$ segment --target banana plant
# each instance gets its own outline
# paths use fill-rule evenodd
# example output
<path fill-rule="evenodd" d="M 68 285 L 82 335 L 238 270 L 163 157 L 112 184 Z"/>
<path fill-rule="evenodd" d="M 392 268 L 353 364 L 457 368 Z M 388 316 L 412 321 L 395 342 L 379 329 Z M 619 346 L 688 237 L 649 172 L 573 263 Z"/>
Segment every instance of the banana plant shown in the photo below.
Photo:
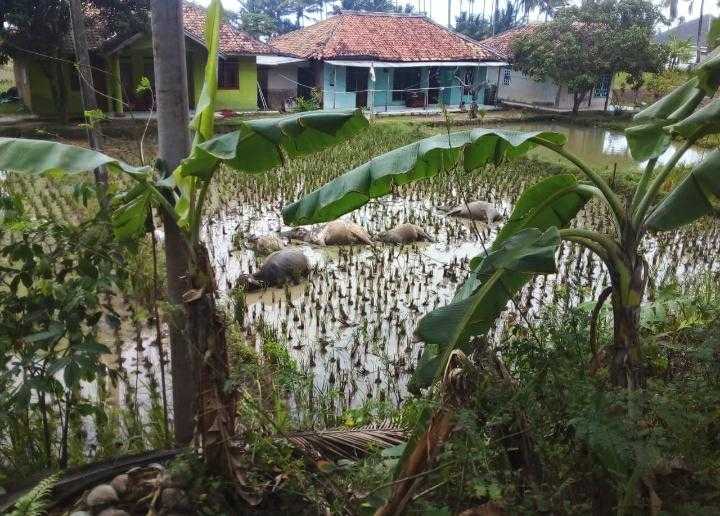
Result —
<path fill-rule="evenodd" d="M 369 124 L 361 111 L 311 112 L 285 117 L 242 122 L 235 131 L 214 136 L 215 97 L 217 89 L 218 43 L 222 9 L 220 0 L 213 0 L 208 8 L 206 27 L 207 62 L 204 85 L 192 124 L 195 135 L 190 155 L 170 174 L 159 162 L 156 167 L 136 167 L 95 151 L 55 142 L 7 138 L 0 138 L 0 169 L 26 175 L 87 173 L 103 165 L 111 173 L 125 175 L 133 180 L 131 188 L 116 195 L 113 201 L 112 221 L 117 239 L 131 239 L 142 235 L 151 209 L 162 210 L 176 221 L 182 232 L 192 262 L 188 272 L 190 287 L 184 296 L 188 339 L 194 354 L 199 385 L 198 416 L 197 420 L 202 450 L 208 465 L 216 471 L 233 475 L 233 459 L 226 446 L 234 431 L 234 396 L 228 388 L 227 355 L 224 326 L 215 305 L 217 292 L 212 269 L 201 236 L 206 199 L 216 173 L 223 167 L 241 173 L 259 174 L 282 165 L 287 159 L 318 152 L 347 139 L 365 128 Z"/>
<path fill-rule="evenodd" d="M 457 291 L 451 304 L 431 312 L 420 321 L 415 333 L 427 344 L 410 387 L 427 387 L 442 376 L 449 354 L 455 349 L 466 351 L 471 336 L 485 334 L 509 301 L 530 279 L 532 273 L 510 269 L 487 273 L 489 260 L 495 261 L 509 240 L 531 227 L 543 230 L 558 227 L 560 238 L 587 248 L 601 259 L 609 271 L 611 280 L 614 334 L 609 359 L 609 372 L 612 383 L 619 387 L 634 389 L 644 385 L 641 342 L 639 336 L 639 313 L 650 271 L 639 247 L 649 231 L 677 228 L 720 209 L 720 151 L 713 152 L 691 171 L 690 175 L 666 197 L 660 198 L 662 186 L 688 149 L 701 137 L 720 132 L 720 100 L 714 100 L 698 110 L 703 99 L 713 96 L 720 81 L 720 50 L 716 50 L 711 57 L 694 71 L 691 79 L 654 104 L 635 115 L 633 125 L 625 131 L 633 159 L 647 162 L 631 199 L 613 190 L 607 180 L 564 147 L 565 136 L 551 132 L 516 132 L 482 128 L 434 136 L 386 153 L 340 176 L 285 208 L 283 214 L 287 224 L 305 224 L 330 220 L 363 206 L 372 199 L 391 193 L 397 186 L 445 173 L 460 165 L 469 173 L 522 154 L 536 146 L 545 147 L 567 160 L 580 174 L 582 181 L 571 175 L 558 175 L 541 181 L 524 192 L 488 253 L 483 252 L 471 261 L 471 274 Z M 608 235 L 592 229 L 567 227 L 589 198 L 596 198 L 606 205 L 614 221 L 614 232 Z M 679 147 L 662 166 L 659 159 L 675 141 Z"/>

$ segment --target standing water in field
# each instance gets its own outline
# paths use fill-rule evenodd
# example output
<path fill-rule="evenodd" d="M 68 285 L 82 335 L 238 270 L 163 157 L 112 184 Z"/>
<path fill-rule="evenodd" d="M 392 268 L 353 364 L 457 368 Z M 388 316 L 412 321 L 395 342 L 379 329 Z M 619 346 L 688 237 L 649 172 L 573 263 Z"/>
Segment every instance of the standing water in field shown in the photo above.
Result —
<path fill-rule="evenodd" d="M 245 327 L 253 337 L 251 329 L 261 322 L 286 343 L 304 370 L 313 370 L 319 390 L 335 389 L 344 395 L 344 402 L 349 406 L 370 398 L 399 402 L 405 394 L 405 385 L 417 362 L 423 346 L 412 337 L 418 321 L 430 311 L 449 302 L 469 271 L 469 260 L 489 248 L 503 222 L 481 223 L 450 217 L 440 208 L 483 199 L 496 207 L 506 220 L 520 194 L 550 167 L 528 159 L 471 174 L 456 172 L 428 182 L 399 187 L 396 195 L 378 199 L 344 218 L 367 229 L 373 238 L 400 223 L 411 223 L 424 228 L 435 241 L 398 246 L 377 241 L 373 246 L 326 246 L 302 245 L 313 269 L 307 282 L 246 295 Z M 354 166 L 363 161 L 365 150 L 346 145 L 315 162 L 302 162 L 267 178 L 247 177 L 228 173 L 214 197 L 215 215 L 204 233 L 217 268 L 219 287 L 229 292 L 236 284 L 241 274 L 256 272 L 263 259 L 242 243 L 255 235 L 287 233 L 280 214 L 283 206 L 353 166 L 342 166 L 349 158 Z M 542 305 L 574 306 L 596 298 L 610 280 L 602 264 L 586 251 L 565 243 L 558 254 L 558 274 L 538 277 L 522 291 L 490 337 L 498 340 L 507 323 L 531 325 Z M 658 283 L 719 270 L 707 248 L 719 249 L 719 230 L 691 228 L 648 240 L 646 253 Z M 578 216 L 577 226 L 606 229 L 607 214 L 600 205 L 592 201 Z M 569 149 L 587 158 L 590 145 L 577 139 L 578 132 L 570 135 Z M 602 133 L 592 128 L 573 128 L 595 136 Z M 369 149 L 367 160 L 380 151 Z"/>

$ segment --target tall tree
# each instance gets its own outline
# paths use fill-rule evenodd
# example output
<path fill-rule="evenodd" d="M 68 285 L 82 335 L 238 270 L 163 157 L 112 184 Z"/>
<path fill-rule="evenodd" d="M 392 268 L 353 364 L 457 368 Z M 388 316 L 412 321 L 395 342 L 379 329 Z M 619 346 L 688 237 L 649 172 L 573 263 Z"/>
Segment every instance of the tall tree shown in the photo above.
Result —
<path fill-rule="evenodd" d="M 229 21 L 243 30 L 257 37 L 271 37 L 297 29 L 298 26 L 287 20 L 286 17 L 298 13 L 295 4 L 292 0 L 245 0 L 238 15 L 228 17 Z M 232 14 L 228 12 L 227 15 Z"/>
<path fill-rule="evenodd" d="M 86 113 L 97 110 L 98 106 L 91 65 L 81 0 L 69 0 L 70 14 L 72 30 L 83 108 Z M 98 198 L 103 212 L 107 215 L 107 193 L 108 185 L 107 170 L 103 167 L 99 167 L 94 173 L 98 189 Z M 92 149 L 102 150 L 102 135 L 100 127 L 93 124 L 91 120 L 86 120 L 88 123 L 87 132 L 89 144 Z"/>
<path fill-rule="evenodd" d="M 476 40 L 481 40 L 491 35 L 492 29 L 490 23 L 479 14 L 475 15 L 463 12 L 455 18 L 455 31 Z"/>
<path fill-rule="evenodd" d="M 183 23 L 182 0 L 152 0 L 152 37 L 156 87 L 159 152 L 165 171 L 172 172 L 188 154 L 190 148 L 189 121 L 189 107 L 187 79 L 185 41 Z M 178 445 L 186 445 L 192 440 L 194 427 L 193 421 L 197 397 L 197 383 L 194 372 L 193 354 L 184 333 L 184 319 L 182 315 L 183 295 L 188 289 L 189 263 L 187 247 L 182 234 L 174 219 L 165 210 L 161 211 L 165 234 L 165 250 L 168 288 L 171 303 L 180 309 L 171 311 L 170 329 L 171 359 L 175 437 Z"/>

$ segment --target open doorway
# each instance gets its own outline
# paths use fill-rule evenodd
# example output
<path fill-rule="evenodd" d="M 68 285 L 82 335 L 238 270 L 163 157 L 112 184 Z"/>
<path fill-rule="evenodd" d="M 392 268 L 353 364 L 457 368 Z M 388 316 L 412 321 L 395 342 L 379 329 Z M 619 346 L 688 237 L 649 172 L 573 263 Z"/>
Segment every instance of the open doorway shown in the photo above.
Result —
<path fill-rule="evenodd" d="M 349 67 L 347 70 L 346 91 L 351 92 L 355 92 L 355 108 L 363 108 L 367 107 L 368 95 L 368 88 L 369 72 L 368 68 L 360 67 Z"/>

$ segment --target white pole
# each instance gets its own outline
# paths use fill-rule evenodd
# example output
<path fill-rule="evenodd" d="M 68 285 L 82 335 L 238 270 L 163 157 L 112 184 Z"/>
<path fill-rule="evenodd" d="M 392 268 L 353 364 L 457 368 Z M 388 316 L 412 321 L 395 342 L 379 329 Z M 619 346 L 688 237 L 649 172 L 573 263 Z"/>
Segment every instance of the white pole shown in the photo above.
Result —
<path fill-rule="evenodd" d="M 337 108 L 336 107 L 336 90 L 337 68 L 334 64 L 333 67 L 333 109 Z"/>

